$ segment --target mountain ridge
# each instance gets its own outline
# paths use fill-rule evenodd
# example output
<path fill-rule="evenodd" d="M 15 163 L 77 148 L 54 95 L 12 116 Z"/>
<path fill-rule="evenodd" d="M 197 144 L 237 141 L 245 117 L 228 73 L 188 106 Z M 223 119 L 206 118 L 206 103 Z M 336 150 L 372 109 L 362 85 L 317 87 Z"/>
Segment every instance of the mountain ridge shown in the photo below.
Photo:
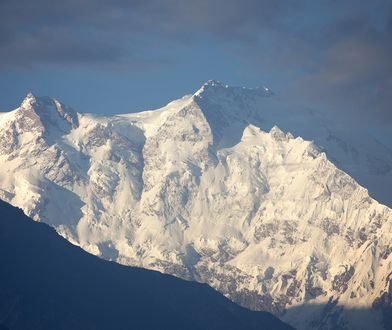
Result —
<path fill-rule="evenodd" d="M 264 89 L 249 92 L 243 88 L 232 88 L 220 83 L 210 82 L 193 95 L 177 100 L 158 110 L 110 117 L 78 114 L 78 125 L 56 136 L 49 144 L 31 137 L 28 132 L 12 131 L 14 116 L 0 116 L 0 126 L 22 141 L 10 149 L 0 148 L 0 163 L 5 173 L 0 176 L 0 198 L 22 207 L 32 218 L 52 224 L 62 236 L 93 254 L 128 265 L 135 265 L 207 283 L 240 304 L 253 309 L 269 310 L 300 329 L 309 327 L 288 311 L 303 303 L 328 304 L 329 300 L 337 301 L 326 317 L 357 328 L 382 324 L 380 312 L 370 309 L 361 321 L 351 320 L 342 307 L 368 307 L 384 293 L 389 294 L 388 270 L 391 266 L 391 210 L 369 197 L 368 191 L 335 165 L 342 164 L 345 170 L 355 161 L 357 172 L 364 181 L 371 172 L 367 158 L 373 152 L 387 164 L 391 164 L 389 154 L 370 143 L 352 146 L 338 139 L 334 127 L 317 124 L 320 119 L 305 111 L 286 111 L 273 104 L 273 95 Z M 300 132 L 316 134 L 310 141 L 302 138 Z M 382 177 L 386 186 L 391 176 L 387 170 Z M 330 145 L 319 145 L 316 141 L 326 141 Z M 289 130 L 278 128 L 282 125 L 291 126 Z M 65 205 L 68 212 L 61 213 Z"/>

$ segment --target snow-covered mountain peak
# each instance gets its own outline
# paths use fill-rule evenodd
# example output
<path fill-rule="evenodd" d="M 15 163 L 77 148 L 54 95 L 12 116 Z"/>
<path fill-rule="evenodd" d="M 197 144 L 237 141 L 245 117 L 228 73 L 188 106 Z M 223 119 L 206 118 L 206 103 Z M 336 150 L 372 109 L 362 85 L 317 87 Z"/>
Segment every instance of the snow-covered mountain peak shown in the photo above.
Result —
<path fill-rule="evenodd" d="M 287 137 L 285 133 L 277 126 L 276 125 L 272 127 L 269 133 L 271 133 L 269 134 L 275 138 L 275 139 L 280 140 L 287 139 Z"/>
<path fill-rule="evenodd" d="M 264 87 L 254 88 L 237 87 L 228 85 L 214 80 L 208 80 L 192 97 L 194 103 L 202 112 L 211 128 L 213 135 L 214 145 L 219 148 L 224 148 L 238 143 L 246 126 L 251 123 L 260 123 L 260 109 L 258 106 L 264 99 L 273 95 L 270 89 Z"/>
<path fill-rule="evenodd" d="M 208 283 L 238 303 L 254 309 L 265 309 L 279 314 L 286 310 L 285 319 L 300 329 L 311 328 L 312 321 L 306 311 L 295 312 L 302 303 L 326 307 L 313 320 L 335 320 L 338 312 L 342 325 L 351 317 L 340 308 L 345 306 L 370 308 L 381 295 L 390 294 L 389 282 L 392 265 L 392 210 L 372 199 L 366 190 L 342 170 L 348 169 L 364 182 L 375 182 L 386 189 L 385 198 L 390 198 L 392 155 L 376 144 L 366 132 L 349 133 L 339 130 L 340 126 L 298 109 L 281 107 L 269 90 L 231 87 L 216 81 L 209 81 L 194 94 L 169 103 L 160 109 L 115 116 L 77 114 L 54 99 L 28 95 L 19 109 L 0 116 L 0 197 L 22 208 L 35 219 L 50 223 L 65 237 L 90 252 L 120 263 L 154 269 L 181 277 Z M 370 310 L 369 314 L 377 316 L 377 311 Z"/>
<path fill-rule="evenodd" d="M 261 97 L 272 96 L 273 92 L 269 88 L 265 87 L 248 88 L 244 87 L 232 86 L 216 80 L 209 80 L 203 84 L 201 88 L 193 95 L 201 98 L 210 98 L 226 96 L 227 97 L 235 97 L 239 98 L 244 97 L 257 97 L 257 96 Z"/>
<path fill-rule="evenodd" d="M 72 109 L 64 105 L 59 101 L 53 98 L 47 97 L 39 97 L 35 96 L 32 92 L 29 92 L 23 100 L 18 110 L 20 117 L 28 117 L 35 120 L 40 122 L 40 124 L 44 126 L 49 125 L 53 125 L 62 130 L 66 129 L 64 125 L 63 121 L 65 121 L 67 126 L 71 126 L 74 128 L 78 126 L 78 120 L 76 112 Z"/>
<path fill-rule="evenodd" d="M 37 101 L 35 96 L 30 90 L 23 100 L 20 106 L 24 108 L 29 107 L 36 103 L 36 101 Z"/>
<path fill-rule="evenodd" d="M 245 140 L 251 137 L 256 137 L 263 133 L 262 132 L 260 128 L 255 126 L 251 124 L 247 125 L 249 126 L 246 126 L 243 132 L 243 135 L 241 140 Z"/>
<path fill-rule="evenodd" d="M 265 132 L 258 127 L 252 124 L 245 127 L 241 140 L 242 141 L 247 141 L 256 139 L 256 144 L 259 138 L 258 142 L 261 143 L 267 136 L 269 140 L 273 140 L 277 142 L 283 142 L 285 143 L 290 141 L 288 140 L 294 139 L 293 135 L 289 132 L 285 134 L 277 125 L 273 126 L 269 132 Z M 304 142 L 311 144 L 314 144 L 309 141 Z M 303 141 L 303 139 L 299 137 L 298 140 Z"/>
<path fill-rule="evenodd" d="M 54 103 L 52 102 L 54 101 L 52 98 L 44 96 L 37 96 L 30 91 L 27 94 L 22 101 L 20 105 L 19 109 L 24 110 L 31 110 L 35 111 L 38 115 L 42 112 L 45 106 L 49 106 Z"/>
<path fill-rule="evenodd" d="M 184 118 L 180 120 L 189 123 L 197 118 L 198 123 L 209 126 L 208 132 L 212 133 L 214 146 L 218 149 L 234 145 L 240 141 L 243 131 L 248 124 L 255 123 L 260 123 L 261 108 L 258 107 L 259 101 L 274 94 L 269 89 L 264 87 L 256 88 L 234 87 L 215 80 L 209 80 L 199 89 L 192 95 L 187 95 L 177 100 L 171 102 L 159 109 L 135 113 L 131 113 L 118 116 L 131 120 L 144 131 L 145 136 L 148 137 L 163 129 L 167 126 L 173 125 L 173 121 Z"/>

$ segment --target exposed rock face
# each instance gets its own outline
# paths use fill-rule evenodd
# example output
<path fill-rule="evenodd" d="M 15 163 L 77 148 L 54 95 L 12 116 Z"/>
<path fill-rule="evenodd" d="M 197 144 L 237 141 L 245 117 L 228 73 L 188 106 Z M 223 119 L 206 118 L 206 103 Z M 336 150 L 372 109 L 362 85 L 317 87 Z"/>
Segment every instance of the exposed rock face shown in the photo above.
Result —
<path fill-rule="evenodd" d="M 207 283 L 238 303 L 251 309 L 271 311 L 299 329 L 320 328 L 320 323 L 338 328 L 382 328 L 384 306 L 390 292 L 387 279 L 392 268 L 392 210 L 369 197 L 368 191 L 334 164 L 340 165 L 362 181 L 368 180 L 374 168 L 369 166 L 368 155 L 376 152 L 381 163 L 391 165 L 392 155 L 378 145 L 360 143 L 364 149 L 338 138 L 336 132 L 315 126 L 313 142 L 299 137 L 295 114 L 283 116 L 276 110 L 276 123 L 286 126 L 292 123 L 294 135 L 266 122 L 274 122 L 274 116 L 267 110 L 272 93 L 264 88 L 251 90 L 231 87 L 215 82 L 209 82 L 194 94 L 173 102 L 159 110 L 119 116 L 105 117 L 77 114 L 55 101 L 28 96 L 18 110 L 0 116 L 1 136 L 0 164 L 3 170 L 0 176 L 0 197 L 20 207 L 37 220 L 48 222 L 63 236 L 92 253 L 120 263 L 154 269 L 183 278 Z M 369 308 L 361 320 L 350 316 L 349 308 Z M 305 303 L 324 306 L 311 315 L 301 308 Z M 390 181 L 388 166 L 380 165 L 385 179 L 385 185 Z M 300 117 L 311 125 L 316 125 L 313 117 L 304 113 Z M 317 146 L 317 141 L 328 142 L 323 147 Z M 355 168 L 351 167 L 353 159 L 357 162 Z"/>

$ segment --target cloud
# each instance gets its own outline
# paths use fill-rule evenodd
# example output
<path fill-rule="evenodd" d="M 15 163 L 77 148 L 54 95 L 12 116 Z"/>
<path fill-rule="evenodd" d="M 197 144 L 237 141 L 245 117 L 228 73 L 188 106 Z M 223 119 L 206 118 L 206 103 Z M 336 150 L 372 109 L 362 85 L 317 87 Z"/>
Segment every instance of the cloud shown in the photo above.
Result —
<path fill-rule="evenodd" d="M 225 45 L 247 65 L 287 81 L 288 92 L 300 99 L 322 103 L 332 108 L 345 106 L 365 112 L 371 107 L 376 116 L 392 121 L 391 98 L 392 60 L 392 8 L 389 1 L 383 0 L 366 1 L 310 0 L 297 1 L 289 0 L 201 0 L 197 1 L 171 0 L 119 0 L 107 1 L 85 0 L 53 1 L 47 0 L 5 0 L 0 3 L 0 70 L 18 67 L 34 67 L 42 64 L 121 67 L 157 64 L 176 60 L 175 53 L 167 55 L 173 58 L 163 58 L 159 50 L 172 43 L 191 47 L 194 40 L 208 36 L 217 43 Z"/>
<path fill-rule="evenodd" d="M 4 1 L 0 6 L 0 58 L 2 67 L 33 66 L 41 63 L 70 64 L 111 63 L 122 61 L 128 55 L 126 49 L 121 43 L 121 39 L 116 36 L 116 27 L 112 28 L 116 22 L 116 16 L 120 16 L 119 7 L 112 8 L 99 2 L 91 1 L 47 1 L 43 0 L 31 1 L 22 0 L 20 1 Z"/>
<path fill-rule="evenodd" d="M 369 7 L 367 12 L 365 10 L 346 14 L 333 20 L 332 24 L 325 25 L 319 40 L 308 41 L 309 51 L 302 53 L 300 61 L 293 64 L 299 67 L 306 68 L 305 60 L 310 57 L 313 61 L 304 74 L 298 77 L 297 84 L 302 90 L 306 90 L 316 102 L 340 109 L 344 106 L 360 114 L 370 114 L 375 118 L 392 121 L 392 100 L 391 96 L 392 62 L 392 31 L 390 27 L 390 17 L 382 15 L 372 18 Z"/>
<path fill-rule="evenodd" d="M 145 1 L 125 0 L 103 1 L 88 0 L 76 1 L 24 0 L 14 1 L 6 0 L 0 4 L 0 58 L 2 66 L 33 65 L 37 63 L 71 63 L 120 62 L 134 55 L 141 47 L 153 47 L 157 40 L 172 40 L 183 42 L 203 31 L 222 38 L 235 39 L 247 37 L 254 38 L 252 31 L 256 31 L 263 27 L 273 28 L 275 20 L 289 10 L 291 1 L 262 1 L 250 0 L 240 1 L 226 0 L 211 1 L 203 0 L 199 1 L 159 0 Z"/>

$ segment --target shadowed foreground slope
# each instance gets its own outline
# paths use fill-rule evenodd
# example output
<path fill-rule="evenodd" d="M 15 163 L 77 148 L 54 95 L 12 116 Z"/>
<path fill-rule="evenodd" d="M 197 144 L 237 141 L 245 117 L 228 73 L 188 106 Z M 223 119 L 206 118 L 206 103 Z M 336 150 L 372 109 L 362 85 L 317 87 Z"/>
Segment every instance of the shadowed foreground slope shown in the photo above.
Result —
<path fill-rule="evenodd" d="M 292 329 L 268 313 L 249 311 L 234 304 L 206 285 L 185 281 L 157 272 L 123 266 L 102 260 L 87 253 L 58 236 L 54 230 L 44 224 L 31 221 L 20 210 L 0 201 L 0 325 L 1 329 L 109 329 L 256 329 Z"/>

